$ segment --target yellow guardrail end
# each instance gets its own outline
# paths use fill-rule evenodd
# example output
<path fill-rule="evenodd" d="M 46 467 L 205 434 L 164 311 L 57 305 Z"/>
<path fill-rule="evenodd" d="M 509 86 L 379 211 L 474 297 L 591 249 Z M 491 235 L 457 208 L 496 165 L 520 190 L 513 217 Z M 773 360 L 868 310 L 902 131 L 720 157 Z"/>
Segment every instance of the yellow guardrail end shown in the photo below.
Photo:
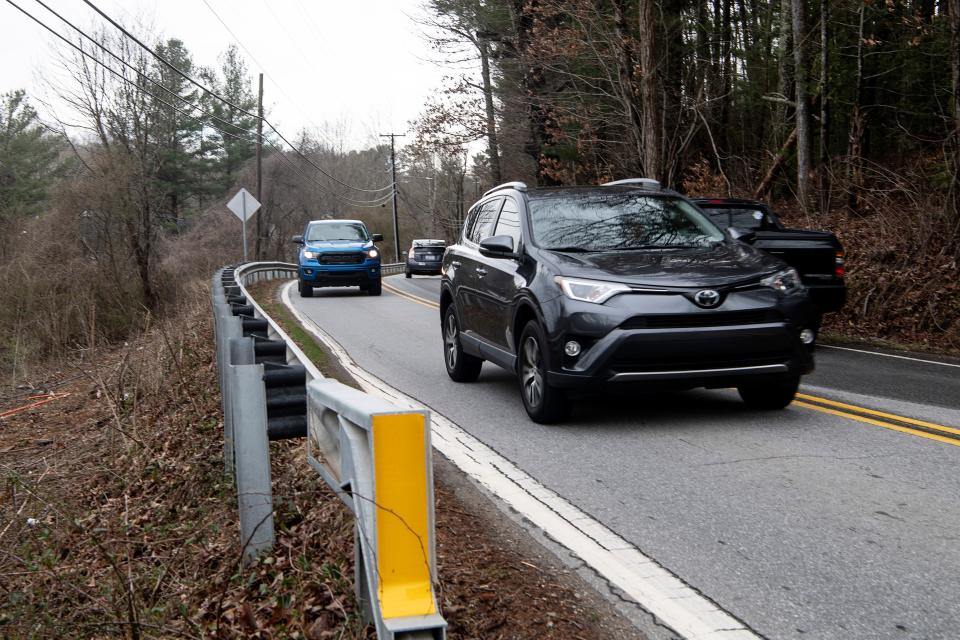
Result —
<path fill-rule="evenodd" d="M 429 533 L 431 529 L 427 471 L 428 458 L 425 417 L 420 413 L 399 413 L 373 416 L 372 422 L 377 524 L 377 558 L 379 593 L 383 618 L 431 615 L 437 612 L 431 584 Z"/>

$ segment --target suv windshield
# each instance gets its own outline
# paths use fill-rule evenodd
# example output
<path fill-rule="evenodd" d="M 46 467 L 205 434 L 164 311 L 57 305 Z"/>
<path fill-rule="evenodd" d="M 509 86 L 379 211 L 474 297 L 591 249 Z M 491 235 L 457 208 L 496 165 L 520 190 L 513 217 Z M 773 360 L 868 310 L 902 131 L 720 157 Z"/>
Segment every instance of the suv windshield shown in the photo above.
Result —
<path fill-rule="evenodd" d="M 729 207 L 713 208 L 702 206 L 701 208 L 707 213 L 713 223 L 722 228 L 735 227 L 743 230 L 758 231 L 769 227 L 767 217 L 761 209 L 755 208 L 733 208 Z"/>
<path fill-rule="evenodd" d="M 700 247 L 723 241 L 724 234 L 697 209 L 682 199 L 669 196 L 656 196 L 648 193 L 622 192 L 604 193 L 590 192 L 573 194 L 561 194 L 530 198 L 530 216 L 534 239 L 538 246 L 547 249 L 598 251 L 662 248 Z"/>
<path fill-rule="evenodd" d="M 306 234 L 305 241 L 310 242 L 317 242 L 343 240 L 358 241 L 366 241 L 368 237 L 366 230 L 362 224 L 358 223 L 322 223 L 311 225 L 308 229 Z"/>

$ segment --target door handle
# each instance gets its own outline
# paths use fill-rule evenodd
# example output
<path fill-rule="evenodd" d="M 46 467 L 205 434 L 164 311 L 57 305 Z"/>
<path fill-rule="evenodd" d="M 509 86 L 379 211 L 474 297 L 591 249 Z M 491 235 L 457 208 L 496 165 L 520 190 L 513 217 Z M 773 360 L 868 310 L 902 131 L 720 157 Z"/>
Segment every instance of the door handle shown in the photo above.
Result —
<path fill-rule="evenodd" d="M 484 268 L 477 267 L 476 269 L 476 273 L 480 275 L 481 277 L 486 276 L 487 272 Z"/>
<path fill-rule="evenodd" d="M 450 264 L 454 267 L 459 267 L 461 266 L 461 262 L 456 260 L 452 260 Z"/>

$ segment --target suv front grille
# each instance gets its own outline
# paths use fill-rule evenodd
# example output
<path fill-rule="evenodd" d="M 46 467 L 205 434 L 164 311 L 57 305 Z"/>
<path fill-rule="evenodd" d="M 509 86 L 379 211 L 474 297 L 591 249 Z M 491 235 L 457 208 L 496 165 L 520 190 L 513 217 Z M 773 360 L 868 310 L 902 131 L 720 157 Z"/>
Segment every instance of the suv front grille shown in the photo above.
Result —
<path fill-rule="evenodd" d="M 350 252 L 348 253 L 321 253 L 319 257 L 319 262 L 322 264 L 359 264 L 364 262 L 364 253 L 358 252 Z"/>
<path fill-rule="evenodd" d="M 778 311 L 771 309 L 754 310 L 703 312 L 688 314 L 659 314 L 631 317 L 620 325 L 622 329 L 653 329 L 686 328 L 743 325 L 783 322 L 783 317 Z"/>

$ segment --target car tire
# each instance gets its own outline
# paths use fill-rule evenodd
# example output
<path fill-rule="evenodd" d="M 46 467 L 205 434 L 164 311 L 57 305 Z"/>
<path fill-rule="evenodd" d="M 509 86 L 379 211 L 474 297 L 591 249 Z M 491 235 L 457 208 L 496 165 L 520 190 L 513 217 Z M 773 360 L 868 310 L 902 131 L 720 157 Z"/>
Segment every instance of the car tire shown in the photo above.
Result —
<path fill-rule="evenodd" d="M 380 296 L 382 292 L 382 285 L 379 279 L 377 281 L 367 286 L 366 291 L 370 296 Z"/>
<path fill-rule="evenodd" d="M 788 406 L 794 399 L 798 390 L 800 379 L 798 375 L 785 378 L 741 385 L 736 388 L 744 403 L 751 408 L 765 410 L 781 410 Z"/>
<path fill-rule="evenodd" d="M 302 280 L 299 280 L 298 283 L 299 295 L 303 298 L 308 298 L 313 297 L 313 286 L 306 283 Z"/>
<path fill-rule="evenodd" d="M 412 277 L 412 273 L 408 270 L 406 271 L 405 272 L 405 278 L 409 279 Z"/>
<path fill-rule="evenodd" d="M 547 340 L 543 330 L 537 321 L 531 321 L 526 324 L 521 334 L 519 342 L 517 371 L 520 381 L 521 398 L 528 415 L 535 423 L 548 424 L 561 421 L 570 416 L 572 406 L 564 390 L 549 385 L 547 381 L 548 362 Z"/>
<path fill-rule="evenodd" d="M 456 382 L 471 382 L 476 381 L 480 374 L 483 362 L 481 358 L 465 353 L 459 339 L 460 335 L 459 324 L 453 304 L 447 307 L 444 313 L 442 327 L 445 367 L 449 377 Z"/>

